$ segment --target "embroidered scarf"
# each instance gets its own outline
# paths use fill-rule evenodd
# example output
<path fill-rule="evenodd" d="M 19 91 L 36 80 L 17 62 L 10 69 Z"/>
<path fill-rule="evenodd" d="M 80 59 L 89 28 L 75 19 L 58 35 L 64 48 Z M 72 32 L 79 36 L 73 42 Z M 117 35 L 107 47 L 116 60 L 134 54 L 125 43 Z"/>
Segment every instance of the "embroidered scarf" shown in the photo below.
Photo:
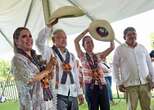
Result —
<path fill-rule="evenodd" d="M 98 60 L 97 60 L 97 56 L 93 54 L 92 56 L 92 59 L 91 58 L 90 55 L 88 53 L 86 53 L 86 58 L 90 67 L 93 70 L 98 68 Z M 93 59 L 93 60 L 92 60 Z"/>
<path fill-rule="evenodd" d="M 21 54 L 30 60 L 33 64 L 37 66 L 37 68 L 41 71 L 45 69 L 45 65 L 41 63 L 41 56 L 36 54 L 35 50 L 31 50 L 31 54 L 32 56 L 31 57 L 21 49 L 18 48 L 17 50 L 18 51 L 16 52 Z"/>
<path fill-rule="evenodd" d="M 63 64 L 69 64 L 70 60 L 70 54 L 68 50 L 66 52 L 66 59 L 64 60 L 61 54 L 56 46 L 53 46 L 52 48 L 54 51 L 58 56 Z M 72 85 L 74 82 L 73 76 L 70 70 L 69 73 L 68 72 L 63 70 L 63 74 L 61 80 L 61 84 L 65 84 L 66 83 L 67 75 L 68 73 L 69 74 L 71 82 Z M 56 78 L 56 82 L 60 82 L 58 81 L 59 79 L 57 76 Z"/>
<path fill-rule="evenodd" d="M 21 49 L 18 48 L 17 51 L 17 53 L 19 53 L 23 55 L 30 60 L 33 64 L 37 66 L 37 68 L 41 71 L 45 69 L 46 65 L 41 62 L 42 60 L 40 55 L 36 55 L 36 54 L 35 50 L 31 50 L 31 56 L 33 57 L 31 57 Z M 47 101 L 52 99 L 53 97 L 52 93 L 49 87 L 48 85 L 48 87 L 44 88 L 46 87 L 43 87 L 43 92 L 44 100 Z M 41 80 L 42 84 L 44 84 L 43 81 L 43 79 Z"/>

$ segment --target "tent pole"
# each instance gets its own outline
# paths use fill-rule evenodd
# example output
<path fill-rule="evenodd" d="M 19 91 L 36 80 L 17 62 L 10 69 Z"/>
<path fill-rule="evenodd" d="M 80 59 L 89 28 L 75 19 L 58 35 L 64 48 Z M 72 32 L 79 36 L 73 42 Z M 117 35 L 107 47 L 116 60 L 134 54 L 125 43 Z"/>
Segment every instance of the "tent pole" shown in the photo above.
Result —
<path fill-rule="evenodd" d="M 27 15 L 25 22 L 24 27 L 26 27 L 30 16 L 33 4 L 33 1 L 35 0 L 31 0 L 31 1 Z"/>
<path fill-rule="evenodd" d="M 51 9 L 50 5 L 51 7 L 49 0 L 42 0 L 43 11 L 44 15 L 45 24 L 47 24 L 48 23 L 51 16 Z"/>
<path fill-rule="evenodd" d="M 84 11 L 86 15 L 91 21 L 95 20 L 95 18 L 90 15 L 87 11 L 76 2 L 71 0 L 66 0 L 68 1 L 73 5 L 80 8 Z"/>
<path fill-rule="evenodd" d="M 10 45 L 13 49 L 13 44 L 12 43 L 2 31 L 0 28 L 0 32 L 1 34 Z"/>

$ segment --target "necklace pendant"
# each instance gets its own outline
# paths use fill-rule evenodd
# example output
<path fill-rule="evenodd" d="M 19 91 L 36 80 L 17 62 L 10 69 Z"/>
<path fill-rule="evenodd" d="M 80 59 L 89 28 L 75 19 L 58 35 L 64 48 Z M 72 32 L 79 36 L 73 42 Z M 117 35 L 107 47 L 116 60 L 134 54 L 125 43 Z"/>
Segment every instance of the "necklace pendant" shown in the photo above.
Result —
<path fill-rule="evenodd" d="M 63 65 L 62 63 L 63 71 L 67 72 L 65 73 L 70 73 L 72 68 L 70 64 L 68 63 L 63 63 Z"/>

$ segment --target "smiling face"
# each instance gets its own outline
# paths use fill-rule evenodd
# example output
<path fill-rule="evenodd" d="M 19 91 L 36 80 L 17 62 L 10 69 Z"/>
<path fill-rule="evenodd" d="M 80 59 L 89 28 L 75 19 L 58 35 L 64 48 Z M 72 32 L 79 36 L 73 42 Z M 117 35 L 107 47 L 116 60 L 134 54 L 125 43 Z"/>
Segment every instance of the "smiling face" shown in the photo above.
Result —
<path fill-rule="evenodd" d="M 22 49 L 24 51 L 31 51 L 33 43 L 33 41 L 30 31 L 26 29 L 22 29 L 24 30 L 20 31 L 20 33 L 18 37 L 18 38 L 15 39 L 15 41 L 16 47 Z"/>
<path fill-rule="evenodd" d="M 137 36 L 135 31 L 128 31 L 125 36 L 124 38 L 127 44 L 131 47 L 135 46 L 136 44 L 136 36 Z"/>
<path fill-rule="evenodd" d="M 65 48 L 67 44 L 67 37 L 64 31 L 59 31 L 55 33 L 54 36 L 54 41 L 55 45 L 59 48 Z"/>
<path fill-rule="evenodd" d="M 90 36 L 85 36 L 83 39 L 83 46 L 86 52 L 92 52 L 94 47 L 93 41 Z"/>

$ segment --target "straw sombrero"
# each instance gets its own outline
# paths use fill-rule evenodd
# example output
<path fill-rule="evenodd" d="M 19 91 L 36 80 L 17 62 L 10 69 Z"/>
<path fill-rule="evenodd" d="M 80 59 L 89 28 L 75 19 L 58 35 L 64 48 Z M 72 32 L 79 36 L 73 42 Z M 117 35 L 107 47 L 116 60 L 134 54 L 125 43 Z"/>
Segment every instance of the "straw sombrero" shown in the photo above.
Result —
<path fill-rule="evenodd" d="M 94 20 L 91 24 L 90 22 L 89 28 L 89 32 L 94 39 L 102 41 L 113 41 L 115 36 L 114 37 L 114 32 L 109 22 L 105 20 Z"/>
<path fill-rule="evenodd" d="M 59 8 L 53 12 L 53 14 L 51 16 L 48 24 L 52 23 L 55 19 L 59 18 L 74 17 L 83 16 L 85 14 L 80 8 L 73 6 L 66 6 Z"/>

